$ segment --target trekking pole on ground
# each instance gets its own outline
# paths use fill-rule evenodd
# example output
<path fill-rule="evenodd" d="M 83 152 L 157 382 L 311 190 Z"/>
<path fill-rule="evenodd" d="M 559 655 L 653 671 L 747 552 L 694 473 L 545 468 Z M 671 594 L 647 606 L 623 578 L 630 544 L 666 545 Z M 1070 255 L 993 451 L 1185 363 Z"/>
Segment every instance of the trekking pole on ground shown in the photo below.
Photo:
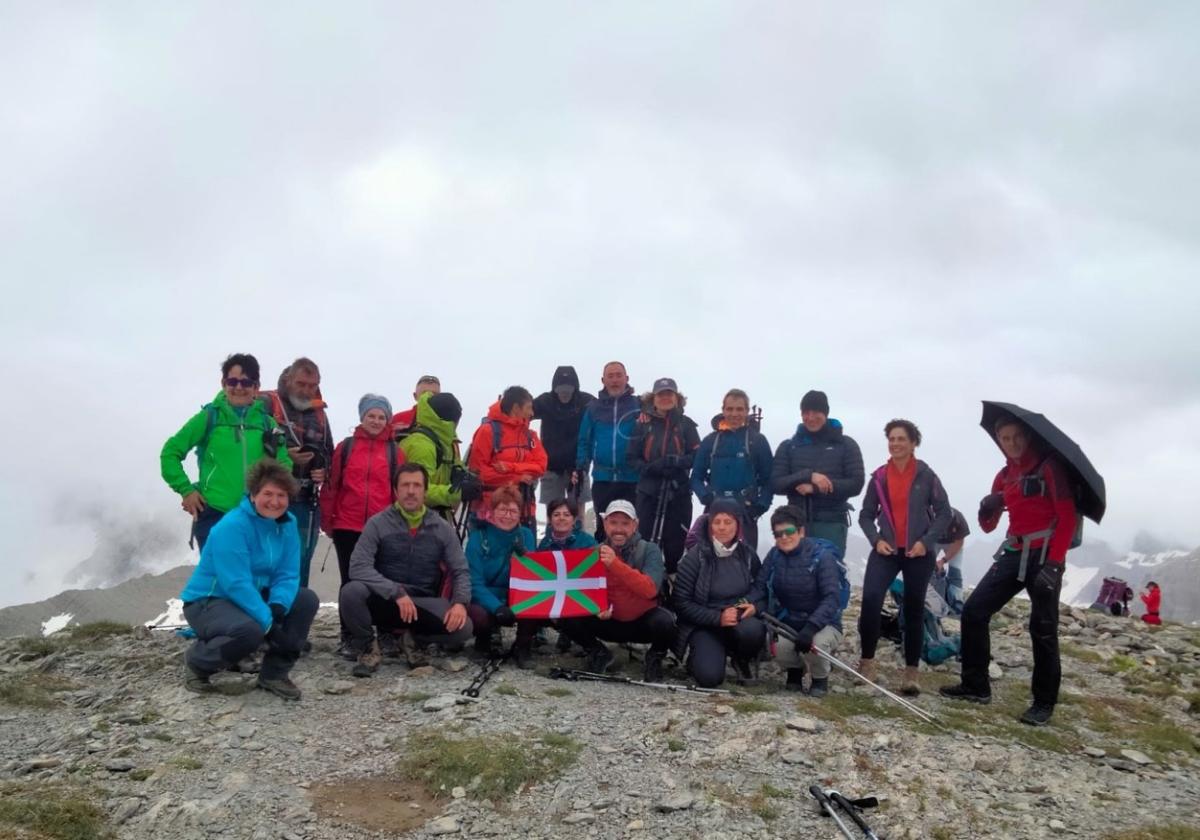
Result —
<path fill-rule="evenodd" d="M 944 730 L 934 715 L 911 702 L 868 679 L 863 675 L 832 655 L 814 645 L 811 650 L 831 664 L 850 674 L 880 692 L 917 716 L 923 721 Z M 763 612 L 756 615 L 780 634 L 794 643 L 798 638 L 796 631 L 786 624 L 768 613 Z"/>
<path fill-rule="evenodd" d="M 604 674 L 579 670 L 556 667 L 549 671 L 548 676 L 553 679 L 563 679 L 571 681 L 593 681 L 625 684 L 676 692 L 684 691 L 693 693 L 722 695 L 731 693 L 726 689 L 706 688 L 690 684 L 679 684 L 648 682 L 611 674 Z"/>
<path fill-rule="evenodd" d="M 854 840 L 854 836 L 846 825 L 838 815 L 830 798 L 819 785 L 814 784 L 810 786 L 809 790 L 811 795 L 817 800 L 825 814 L 832 818 L 843 835 L 850 840 Z"/>
<path fill-rule="evenodd" d="M 836 790 L 828 791 L 828 797 L 850 817 L 868 840 L 880 840 L 878 836 L 865 820 L 855 802 L 849 800 Z"/>

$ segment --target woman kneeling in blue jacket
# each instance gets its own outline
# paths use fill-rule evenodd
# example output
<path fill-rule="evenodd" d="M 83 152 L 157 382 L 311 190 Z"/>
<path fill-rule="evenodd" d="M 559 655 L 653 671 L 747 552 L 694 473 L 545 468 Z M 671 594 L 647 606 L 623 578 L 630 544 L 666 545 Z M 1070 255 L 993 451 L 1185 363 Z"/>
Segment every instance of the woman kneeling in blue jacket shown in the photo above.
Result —
<path fill-rule="evenodd" d="M 214 526 L 204 546 L 198 566 L 181 593 L 185 616 L 198 637 L 186 654 L 184 688 L 197 693 L 213 693 L 217 688 L 209 681 L 213 673 L 231 668 L 266 642 L 268 646 L 257 681 L 258 687 L 290 700 L 298 700 L 302 694 L 288 676 L 306 640 L 320 602 L 313 591 L 299 586 L 300 546 L 296 520 L 287 509 L 298 488 L 290 470 L 266 458 L 253 466 L 247 476 L 248 495 Z"/>

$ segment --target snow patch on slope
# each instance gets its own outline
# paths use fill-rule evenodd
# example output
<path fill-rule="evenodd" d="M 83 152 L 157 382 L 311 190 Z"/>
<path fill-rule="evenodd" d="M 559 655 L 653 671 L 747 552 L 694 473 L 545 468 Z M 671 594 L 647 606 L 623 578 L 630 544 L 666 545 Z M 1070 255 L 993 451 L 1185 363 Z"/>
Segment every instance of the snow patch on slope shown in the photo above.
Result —
<path fill-rule="evenodd" d="M 75 617 L 70 613 L 62 613 L 48 619 L 41 624 L 41 630 L 42 636 L 49 636 L 67 627 Z"/>

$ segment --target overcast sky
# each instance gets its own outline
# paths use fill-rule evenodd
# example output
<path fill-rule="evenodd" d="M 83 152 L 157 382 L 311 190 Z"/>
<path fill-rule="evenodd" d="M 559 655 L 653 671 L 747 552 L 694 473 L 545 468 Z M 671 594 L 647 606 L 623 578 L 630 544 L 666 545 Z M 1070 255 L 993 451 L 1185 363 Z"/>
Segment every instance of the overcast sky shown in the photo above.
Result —
<path fill-rule="evenodd" d="M 0 349 L 8 380 L 0 437 L 8 445 L 0 486 L 0 604 L 47 596 L 62 588 L 63 572 L 93 553 L 96 521 L 109 541 L 177 527 L 182 559 L 188 524 L 157 468 L 161 443 L 218 391 L 221 359 L 234 350 L 258 354 L 266 383 L 299 353 L 318 360 L 336 432 L 349 433 L 361 392 L 382 392 L 403 408 L 419 373 L 436 372 L 475 419 L 506 384 L 546 390 L 555 365 L 574 364 L 590 389 L 608 358 L 624 359 L 636 387 L 673 375 L 704 427 L 727 387 L 742 386 L 762 408 L 771 445 L 793 432 L 803 391 L 821 387 L 872 467 L 887 458 L 882 426 L 893 415 L 916 420 L 927 438 L 919 453 L 943 478 L 955 503 L 973 512 L 1001 460 L 979 425 L 979 399 L 1003 399 L 1041 410 L 1077 439 L 1109 482 L 1109 515 L 1088 535 L 1124 547 L 1139 528 L 1189 548 L 1199 544 L 1200 260 L 1200 6 L 1194 3 L 913 3 L 856 10 L 807 3 L 99 4 L 8 3 L 0 14 Z"/>

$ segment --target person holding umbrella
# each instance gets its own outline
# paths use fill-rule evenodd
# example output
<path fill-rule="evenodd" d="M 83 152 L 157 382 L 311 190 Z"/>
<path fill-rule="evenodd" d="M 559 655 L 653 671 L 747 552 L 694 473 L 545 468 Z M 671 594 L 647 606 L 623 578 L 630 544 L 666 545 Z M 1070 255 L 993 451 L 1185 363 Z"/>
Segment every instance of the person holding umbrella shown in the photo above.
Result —
<path fill-rule="evenodd" d="M 1010 517 L 1006 539 L 995 555 L 995 562 L 965 603 L 962 616 L 962 676 L 960 684 L 940 688 L 942 696 L 979 703 L 991 702 L 988 668 L 990 660 L 990 618 L 1024 589 L 1031 601 L 1030 633 L 1033 651 L 1032 704 L 1019 718 L 1024 723 L 1038 727 L 1049 722 L 1057 702 L 1061 676 L 1058 640 L 1058 608 L 1067 551 L 1071 546 L 1077 527 L 1077 495 L 1083 505 L 1078 511 L 1098 522 L 1104 511 L 1104 481 L 1075 444 L 1044 417 L 1010 404 L 985 402 L 982 425 L 991 433 L 1007 462 L 994 479 L 990 493 L 980 502 L 979 523 L 984 532 L 993 532 L 1006 509 Z"/>

